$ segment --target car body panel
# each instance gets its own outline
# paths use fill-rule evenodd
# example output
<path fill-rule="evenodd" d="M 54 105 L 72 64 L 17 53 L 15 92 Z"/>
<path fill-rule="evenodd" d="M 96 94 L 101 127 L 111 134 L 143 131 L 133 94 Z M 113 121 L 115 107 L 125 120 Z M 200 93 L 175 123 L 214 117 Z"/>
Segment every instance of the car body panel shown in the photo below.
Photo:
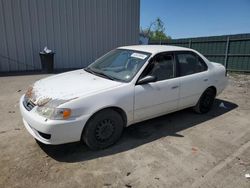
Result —
<path fill-rule="evenodd" d="M 207 87 L 208 89 L 208 82 L 209 80 L 208 71 L 203 71 L 205 72 L 202 72 L 185 76 L 181 77 L 180 78 L 180 92 L 179 105 L 178 107 L 179 109 L 184 108 L 195 105 L 203 92 L 204 92 Z"/>
<path fill-rule="evenodd" d="M 138 122 L 142 120 L 148 119 L 154 117 L 159 116 L 159 114 L 165 114 L 172 111 L 176 110 L 178 106 L 179 92 L 180 82 L 180 78 L 173 78 L 173 79 L 158 81 L 160 82 L 155 82 L 143 85 L 136 85 L 135 87 L 135 91 L 134 98 L 135 96 L 134 107 L 134 122 Z"/>
<path fill-rule="evenodd" d="M 38 81 L 33 85 L 33 89 L 36 95 L 33 102 L 36 103 L 41 97 L 43 98 L 58 99 L 65 100 L 69 100 L 73 98 L 86 96 L 92 94 L 96 92 L 100 92 L 106 89 L 114 87 L 119 86 L 121 83 L 110 80 L 91 74 L 87 72 L 82 69 L 78 70 L 72 71 L 45 78 Z"/>

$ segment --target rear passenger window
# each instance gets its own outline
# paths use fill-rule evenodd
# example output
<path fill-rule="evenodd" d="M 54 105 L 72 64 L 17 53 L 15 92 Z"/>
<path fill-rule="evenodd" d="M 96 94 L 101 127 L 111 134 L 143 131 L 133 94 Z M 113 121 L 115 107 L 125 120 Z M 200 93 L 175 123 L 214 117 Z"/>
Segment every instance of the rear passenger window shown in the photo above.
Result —
<path fill-rule="evenodd" d="M 199 56 L 192 53 L 179 53 L 177 54 L 178 64 L 179 76 L 183 76 L 192 74 L 200 72 L 207 70 L 207 67 L 205 63 Z"/>

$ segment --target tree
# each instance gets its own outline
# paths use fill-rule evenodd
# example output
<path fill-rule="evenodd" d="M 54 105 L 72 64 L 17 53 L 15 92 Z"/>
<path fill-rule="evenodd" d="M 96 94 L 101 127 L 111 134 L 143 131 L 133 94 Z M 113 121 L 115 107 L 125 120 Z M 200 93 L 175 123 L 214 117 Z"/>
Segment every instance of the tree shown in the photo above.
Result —
<path fill-rule="evenodd" d="M 149 38 L 151 40 L 155 40 L 160 41 L 164 40 L 171 39 L 171 37 L 166 35 L 165 32 L 165 28 L 164 23 L 159 17 L 153 22 L 151 22 L 148 28 L 144 29 L 141 28 L 141 30 L 140 34 L 144 36 Z"/>

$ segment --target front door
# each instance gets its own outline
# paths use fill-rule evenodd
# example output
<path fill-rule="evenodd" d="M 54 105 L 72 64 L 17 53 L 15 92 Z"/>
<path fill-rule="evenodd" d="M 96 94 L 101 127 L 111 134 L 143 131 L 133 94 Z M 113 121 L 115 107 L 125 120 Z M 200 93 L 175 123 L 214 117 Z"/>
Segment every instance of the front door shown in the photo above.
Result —
<path fill-rule="evenodd" d="M 135 86 L 134 103 L 134 122 L 136 122 L 162 115 L 172 111 L 176 110 L 178 106 L 179 94 L 179 89 L 180 85 L 179 78 L 175 78 L 175 64 L 174 55 L 171 53 L 162 53 L 157 55 L 156 55 L 142 74 L 141 78 L 142 77 L 149 75 L 155 76 L 157 78 L 156 82 L 149 83 Z"/>

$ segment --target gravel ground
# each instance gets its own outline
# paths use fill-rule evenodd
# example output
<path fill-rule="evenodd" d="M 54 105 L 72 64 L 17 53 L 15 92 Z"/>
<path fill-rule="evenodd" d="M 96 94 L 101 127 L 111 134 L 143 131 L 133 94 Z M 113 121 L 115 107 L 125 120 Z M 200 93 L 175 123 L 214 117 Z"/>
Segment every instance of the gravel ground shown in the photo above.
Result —
<path fill-rule="evenodd" d="M 120 141 L 115 145 L 105 150 L 99 151 L 91 151 L 81 143 L 75 143 L 57 146 L 47 146 L 39 144 L 33 139 L 25 129 L 22 122 L 18 106 L 18 100 L 28 87 L 34 81 L 47 76 L 43 75 L 18 76 L 0 77 L 0 162 L 0 187 L 92 187 L 190 187 L 241 187 L 250 188 L 250 179 L 245 178 L 245 174 L 250 173 L 250 97 L 249 93 L 250 83 L 250 75 L 243 75 L 231 74 L 229 84 L 225 91 L 218 97 L 211 112 L 204 115 L 195 114 L 189 109 L 167 115 L 134 125 L 126 129 Z"/>

